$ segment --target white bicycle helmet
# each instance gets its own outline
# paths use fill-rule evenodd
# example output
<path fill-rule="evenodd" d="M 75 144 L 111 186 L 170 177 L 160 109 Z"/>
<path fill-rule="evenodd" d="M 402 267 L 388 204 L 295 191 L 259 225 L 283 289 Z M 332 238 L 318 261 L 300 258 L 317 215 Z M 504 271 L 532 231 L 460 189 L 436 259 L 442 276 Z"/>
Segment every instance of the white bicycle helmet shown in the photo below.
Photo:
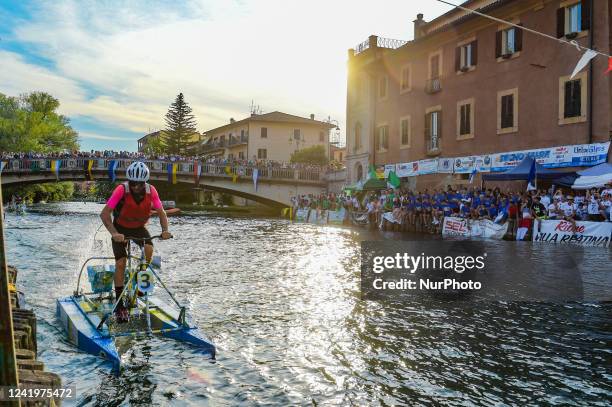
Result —
<path fill-rule="evenodd" d="M 145 163 L 141 162 L 134 162 L 127 168 L 126 173 L 127 179 L 131 181 L 145 182 L 149 180 L 149 170 Z"/>

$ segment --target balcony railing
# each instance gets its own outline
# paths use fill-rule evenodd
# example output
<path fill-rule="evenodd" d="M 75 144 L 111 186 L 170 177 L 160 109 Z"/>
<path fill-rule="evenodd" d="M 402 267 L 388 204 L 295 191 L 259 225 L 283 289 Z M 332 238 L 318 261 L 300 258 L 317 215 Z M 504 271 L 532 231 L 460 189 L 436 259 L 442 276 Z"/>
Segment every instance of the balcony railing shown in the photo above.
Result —
<path fill-rule="evenodd" d="M 441 82 L 440 78 L 433 78 L 426 81 L 425 92 L 431 94 L 441 91 Z"/>
<path fill-rule="evenodd" d="M 244 165 L 230 165 L 230 170 L 228 175 L 227 165 L 209 164 L 200 161 L 202 167 L 201 176 L 216 176 L 232 178 L 232 174 L 237 174 L 241 177 L 252 178 L 254 168 L 258 168 L 258 177 L 265 179 L 312 181 L 320 182 L 324 180 L 324 170 L 316 168 L 302 169 L 272 167 L 263 164 L 256 167 Z M 93 159 L 92 172 L 107 175 L 109 166 L 112 161 L 116 161 L 115 169 L 118 175 L 121 170 L 125 171 L 134 160 L 122 159 L 86 158 L 60 159 L 59 173 L 72 173 L 76 172 L 84 174 L 87 162 Z M 52 159 L 11 159 L 6 161 L 6 165 L 3 171 L 4 175 L 15 174 L 21 176 L 31 173 L 50 172 Z M 154 160 L 144 160 L 152 174 L 167 176 L 169 164 L 178 164 L 177 175 L 187 176 L 192 179 L 194 172 L 194 162 Z"/>
<path fill-rule="evenodd" d="M 240 137 L 230 137 L 228 144 L 228 146 L 238 145 L 243 144 L 247 144 L 248 142 L 248 136 L 242 136 Z"/>
<path fill-rule="evenodd" d="M 432 156 L 439 155 L 441 151 L 440 144 L 440 139 L 438 136 L 430 135 L 426 140 L 426 154 Z"/>
<path fill-rule="evenodd" d="M 394 39 L 375 36 L 370 36 L 369 39 L 357 45 L 354 49 L 354 55 L 357 55 L 375 46 L 379 48 L 396 49 L 406 44 L 408 41 L 404 40 Z M 375 44 L 373 43 L 375 39 Z"/>

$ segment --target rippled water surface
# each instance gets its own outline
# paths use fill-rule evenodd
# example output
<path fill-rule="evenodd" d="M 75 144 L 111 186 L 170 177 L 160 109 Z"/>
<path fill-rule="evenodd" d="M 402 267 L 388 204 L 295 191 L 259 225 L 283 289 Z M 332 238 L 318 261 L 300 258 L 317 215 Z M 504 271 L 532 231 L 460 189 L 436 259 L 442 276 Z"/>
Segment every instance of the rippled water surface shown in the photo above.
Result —
<path fill-rule="evenodd" d="M 396 305 L 359 301 L 359 241 L 384 236 L 350 229 L 291 224 L 284 220 L 219 217 L 210 215 L 172 218 L 170 227 L 176 238 L 155 246 L 164 259 L 162 278 L 188 308 L 193 320 L 217 344 L 217 360 L 212 362 L 187 345 L 164 338 L 137 339 L 128 344 L 124 357 L 125 368 L 120 377 L 114 377 L 103 361 L 78 351 L 66 340 L 55 319 L 55 298 L 72 293 L 80 264 L 89 256 L 101 254 L 95 250 L 93 236 L 99 225 L 99 204 L 51 204 L 39 207 L 24 217 L 7 216 L 6 229 L 9 262 L 20 267 L 19 284 L 38 316 L 40 356 L 48 370 L 61 374 L 65 383 L 77 385 L 78 405 L 436 405 L 609 405 L 612 395 L 612 304 L 600 303 L 469 303 L 416 301 Z M 517 256 L 531 256 L 535 262 L 546 261 L 548 246 L 519 245 L 501 241 L 499 250 L 517 250 Z M 600 249 L 589 257 L 609 262 L 609 253 Z M 156 221 L 149 229 L 159 231 Z"/>

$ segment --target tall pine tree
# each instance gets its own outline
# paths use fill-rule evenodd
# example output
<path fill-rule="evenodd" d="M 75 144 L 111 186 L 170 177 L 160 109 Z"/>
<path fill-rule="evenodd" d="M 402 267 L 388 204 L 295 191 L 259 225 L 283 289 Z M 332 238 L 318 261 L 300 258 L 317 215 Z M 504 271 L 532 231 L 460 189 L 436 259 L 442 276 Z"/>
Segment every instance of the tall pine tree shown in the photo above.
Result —
<path fill-rule="evenodd" d="M 165 117 L 166 125 L 164 141 L 167 153 L 172 154 L 183 154 L 191 142 L 193 135 L 196 131 L 196 123 L 195 118 L 189 105 L 185 102 L 183 94 L 179 93 L 174 101 L 171 105 Z"/>

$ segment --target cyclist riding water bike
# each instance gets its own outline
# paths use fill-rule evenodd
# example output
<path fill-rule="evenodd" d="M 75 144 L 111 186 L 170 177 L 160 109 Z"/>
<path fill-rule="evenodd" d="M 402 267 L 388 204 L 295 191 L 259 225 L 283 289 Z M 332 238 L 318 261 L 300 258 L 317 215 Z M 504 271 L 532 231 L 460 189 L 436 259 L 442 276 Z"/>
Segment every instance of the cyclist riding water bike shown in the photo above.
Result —
<path fill-rule="evenodd" d="M 151 261 L 153 254 L 153 246 L 150 234 L 145 227 L 149 219 L 151 209 L 155 210 L 159 217 L 162 230 L 161 239 L 168 239 L 172 237 L 168 230 L 168 220 L 158 193 L 154 187 L 146 182 L 149 180 L 149 168 L 142 162 L 134 162 L 127 168 L 126 173 L 128 181 L 117 186 L 100 214 L 103 223 L 112 236 L 112 247 L 115 259 L 115 271 L 114 278 L 116 298 L 120 297 L 124 287 L 125 272 L 127 261 L 127 246 L 129 242 L 124 238 L 128 236 L 138 238 L 136 242 L 144 251 L 147 264 Z M 119 302 L 114 310 L 118 323 L 128 322 L 129 313 L 123 302 Z"/>

